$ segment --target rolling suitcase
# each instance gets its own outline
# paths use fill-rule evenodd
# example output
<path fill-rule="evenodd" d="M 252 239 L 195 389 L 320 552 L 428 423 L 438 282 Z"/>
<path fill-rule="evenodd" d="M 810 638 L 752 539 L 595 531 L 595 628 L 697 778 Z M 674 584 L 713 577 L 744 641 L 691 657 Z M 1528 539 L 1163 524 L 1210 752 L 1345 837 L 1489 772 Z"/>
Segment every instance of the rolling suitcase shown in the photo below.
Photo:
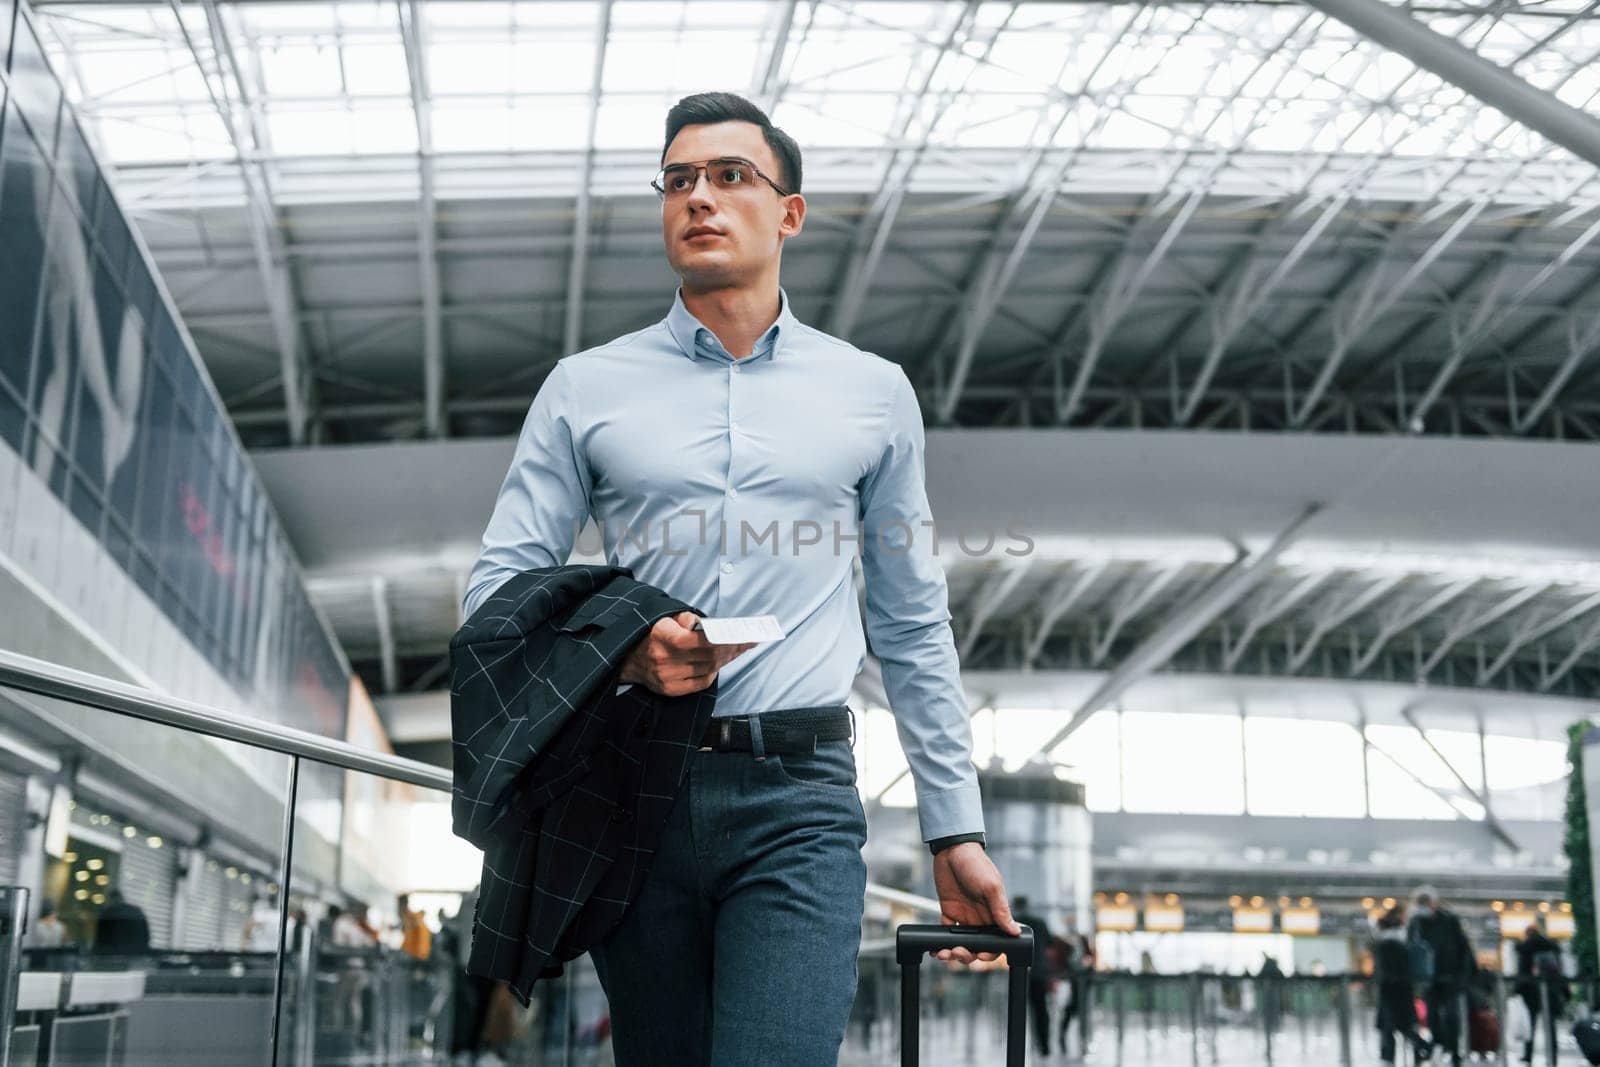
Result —
<path fill-rule="evenodd" d="M 1579 1049 L 1590 1065 L 1600 1065 L 1600 1020 L 1591 1019 L 1577 1022 L 1571 1029 Z"/>
<path fill-rule="evenodd" d="M 1006 1067 L 1023 1067 L 1027 1048 L 1026 1021 L 1029 970 L 1033 966 L 1035 948 L 1031 929 L 1023 923 L 1021 935 L 1013 938 L 994 926 L 972 926 L 925 924 L 905 924 L 896 929 L 896 956 L 902 975 L 901 1018 L 901 1051 L 903 1067 L 920 1067 L 919 1029 L 920 1005 L 920 962 L 926 953 L 960 947 L 972 952 L 1005 953 L 1009 969 L 1006 1033 L 1007 1037 Z"/>
<path fill-rule="evenodd" d="M 1469 1018 L 1469 1047 L 1471 1052 L 1484 1054 L 1496 1052 L 1501 1048 L 1501 1031 L 1499 1017 L 1489 1008 L 1480 1008 L 1471 1012 Z"/>

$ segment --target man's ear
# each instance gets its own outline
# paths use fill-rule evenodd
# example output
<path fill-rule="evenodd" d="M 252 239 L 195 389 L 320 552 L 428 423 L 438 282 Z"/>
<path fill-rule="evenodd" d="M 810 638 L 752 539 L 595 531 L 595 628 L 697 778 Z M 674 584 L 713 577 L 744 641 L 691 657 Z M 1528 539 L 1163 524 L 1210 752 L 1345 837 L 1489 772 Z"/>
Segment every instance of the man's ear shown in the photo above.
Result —
<path fill-rule="evenodd" d="M 802 231 L 806 209 L 806 203 L 803 196 L 794 193 L 786 199 L 784 207 L 784 214 L 780 223 L 779 236 L 784 239 L 788 239 L 797 235 Z"/>

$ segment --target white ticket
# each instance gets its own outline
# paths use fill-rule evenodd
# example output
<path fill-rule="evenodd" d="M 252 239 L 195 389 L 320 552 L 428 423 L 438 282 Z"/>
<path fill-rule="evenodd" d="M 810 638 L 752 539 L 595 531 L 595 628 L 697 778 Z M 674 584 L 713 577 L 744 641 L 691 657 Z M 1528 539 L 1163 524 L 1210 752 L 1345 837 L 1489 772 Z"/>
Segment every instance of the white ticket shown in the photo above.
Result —
<path fill-rule="evenodd" d="M 693 628 L 704 631 L 709 642 L 715 644 L 759 643 L 782 640 L 786 636 L 776 616 L 769 614 L 757 616 L 697 619 Z"/>

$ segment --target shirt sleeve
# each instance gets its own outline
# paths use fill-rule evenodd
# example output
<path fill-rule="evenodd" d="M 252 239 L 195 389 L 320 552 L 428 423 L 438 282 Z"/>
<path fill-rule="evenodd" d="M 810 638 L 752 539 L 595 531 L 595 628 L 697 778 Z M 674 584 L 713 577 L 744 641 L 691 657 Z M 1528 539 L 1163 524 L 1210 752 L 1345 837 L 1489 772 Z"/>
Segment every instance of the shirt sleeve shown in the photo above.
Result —
<path fill-rule="evenodd" d="M 480 554 L 469 575 L 463 608 L 466 619 L 507 579 L 525 570 L 565 565 L 577 537 L 589 515 L 592 492 L 590 473 L 579 447 L 579 408 L 565 360 L 558 361 L 539 389 L 520 432 L 513 459 L 501 486 L 482 540 Z"/>
<path fill-rule="evenodd" d="M 925 490 L 923 422 L 915 394 L 903 371 L 896 369 L 886 445 L 879 460 L 860 485 L 862 561 L 866 595 L 866 631 L 871 649 L 881 662 L 886 692 L 915 785 L 922 840 L 985 830 L 976 769 L 973 765 L 971 727 L 951 626 L 945 572 L 936 551 L 932 518 Z"/>

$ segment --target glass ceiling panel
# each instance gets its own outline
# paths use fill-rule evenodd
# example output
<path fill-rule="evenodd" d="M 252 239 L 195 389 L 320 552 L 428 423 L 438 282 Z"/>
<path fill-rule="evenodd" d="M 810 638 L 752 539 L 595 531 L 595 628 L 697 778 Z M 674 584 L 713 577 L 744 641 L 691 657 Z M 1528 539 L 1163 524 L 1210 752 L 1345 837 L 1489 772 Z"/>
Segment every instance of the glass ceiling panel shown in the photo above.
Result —
<path fill-rule="evenodd" d="M 592 146 L 599 151 L 658 151 L 665 109 L 681 95 L 715 86 L 773 102 L 773 117 L 811 151 L 927 146 L 910 180 L 921 185 L 929 168 L 1003 183 L 1031 173 L 1026 154 L 1072 150 L 1062 172 L 1105 153 L 1184 151 L 1202 155 L 1334 153 L 1354 160 L 1342 174 L 1366 174 L 1363 157 L 1451 160 L 1476 195 L 1509 183 L 1513 170 L 1527 162 L 1562 164 L 1572 157 L 1464 94 L 1307 8 L 1278 4 L 983 3 L 824 2 L 789 7 L 778 0 L 621 0 L 613 5 Z M 115 164 L 187 164 L 234 154 L 215 101 L 234 110 L 245 152 L 268 157 L 399 156 L 416 153 L 418 117 L 411 108 L 413 75 L 428 83 L 434 151 L 441 153 L 571 151 L 587 148 L 600 5 L 590 2 L 423 2 L 421 71 L 410 71 L 398 6 L 388 2 L 221 4 L 219 28 L 233 57 L 214 55 L 205 9 L 185 6 L 186 40 L 169 5 L 86 5 L 47 0 L 40 7 L 47 45 L 91 134 Z M 1600 20 L 1565 18 L 1580 0 L 1563 0 L 1510 13 L 1457 7 L 1417 15 L 1574 106 L 1591 109 L 1600 98 Z M 959 152 L 1017 152 L 1018 167 L 959 162 Z M 1249 169 L 1217 170 L 1218 186 L 1239 191 Z M 883 169 L 862 166 L 855 180 L 877 181 Z M 1484 179 L 1482 164 L 1498 165 L 1505 176 Z M 1171 168 L 1148 167 L 1152 180 Z"/>

